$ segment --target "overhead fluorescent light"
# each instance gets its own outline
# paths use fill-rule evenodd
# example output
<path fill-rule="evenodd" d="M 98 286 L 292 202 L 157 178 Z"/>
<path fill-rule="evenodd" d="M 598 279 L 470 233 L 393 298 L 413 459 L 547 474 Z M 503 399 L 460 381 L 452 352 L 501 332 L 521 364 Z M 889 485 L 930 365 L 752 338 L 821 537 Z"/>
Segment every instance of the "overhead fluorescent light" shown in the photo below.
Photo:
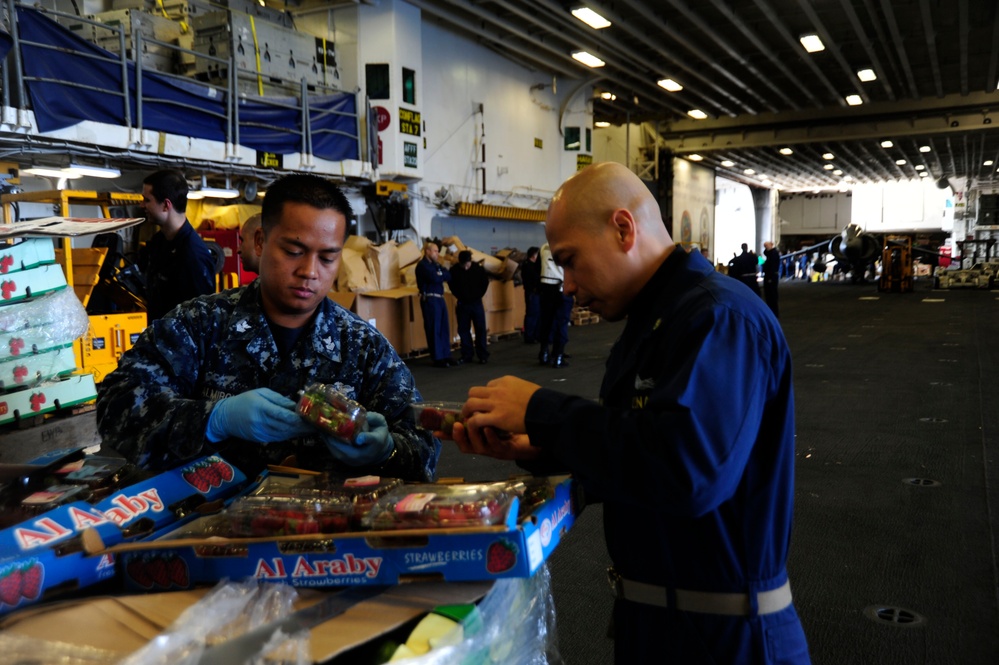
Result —
<path fill-rule="evenodd" d="M 603 67 L 606 63 L 597 57 L 585 51 L 578 51 L 571 54 L 572 58 L 591 68 L 596 68 Z"/>
<path fill-rule="evenodd" d="M 81 176 L 101 178 L 116 178 L 120 177 L 121 173 L 119 169 L 71 163 L 68 167 L 69 171 L 77 173 Z"/>
<path fill-rule="evenodd" d="M 885 149 L 892 148 L 894 144 L 891 140 L 884 140 L 880 142 L 880 146 Z"/>
<path fill-rule="evenodd" d="M 932 151 L 932 147 L 925 145 L 919 147 L 919 152 L 924 153 L 928 153 Z"/>
<path fill-rule="evenodd" d="M 201 187 L 200 190 L 196 190 L 201 193 L 201 198 L 213 198 L 230 199 L 239 197 L 240 193 L 238 189 L 209 187 Z M 190 194 L 189 192 L 188 198 L 190 198 Z"/>
<path fill-rule="evenodd" d="M 922 171 L 919 173 L 920 177 L 928 177 L 929 175 L 930 174 L 926 171 Z"/>
<path fill-rule="evenodd" d="M 859 95 L 853 94 L 852 95 L 848 95 L 845 99 L 848 105 L 853 106 L 858 106 L 863 104 L 863 99 Z"/>
<path fill-rule="evenodd" d="M 600 93 L 600 97 L 605 100 L 612 101 L 616 100 L 616 95 L 609 92 L 605 91 Z"/>
<path fill-rule="evenodd" d="M 856 72 L 860 81 L 865 82 L 875 81 L 877 77 L 873 69 L 863 69 Z"/>
<path fill-rule="evenodd" d="M 834 168 L 835 167 L 831 164 L 826 164 L 822 167 L 826 170 L 833 170 Z"/>
<path fill-rule="evenodd" d="M 755 174 L 755 170 L 751 168 L 743 169 L 743 173 L 747 175 L 751 175 Z"/>
<path fill-rule="evenodd" d="M 903 165 L 904 165 L 908 162 L 904 159 L 899 159 L 895 161 L 895 164 L 900 166 Z"/>
<path fill-rule="evenodd" d="M 724 160 L 721 162 L 721 166 L 728 168 L 730 168 L 734 166 L 735 165 L 733 161 L 729 160 Z"/>
<path fill-rule="evenodd" d="M 668 78 L 665 78 L 658 81 L 657 80 L 657 84 L 668 91 L 673 92 L 678 92 L 683 90 L 683 86 L 678 83 L 672 79 Z"/>
<path fill-rule="evenodd" d="M 594 124 L 595 127 L 601 128 L 605 128 L 610 126 L 610 122 L 604 121 L 596 121 Z"/>
<path fill-rule="evenodd" d="M 983 166 L 989 166 L 993 165 L 994 161 L 992 160 L 986 160 L 983 162 Z"/>
<path fill-rule="evenodd" d="M 703 156 L 700 155 L 695 153 L 696 154 L 692 154 L 688 155 L 688 159 L 692 161 L 699 161 L 703 160 Z"/>
<path fill-rule="evenodd" d="M 786 147 L 779 150 L 780 154 L 785 155 L 789 155 L 793 154 L 793 150 L 788 147 Z"/>
<path fill-rule="evenodd" d="M 834 155 L 831 153 L 827 152 L 822 155 L 823 159 L 830 160 L 834 159 Z"/>
<path fill-rule="evenodd" d="M 925 166 L 921 164 L 918 164 L 914 166 L 914 168 L 915 170 L 920 171 L 924 169 L 926 167 Z"/>
<path fill-rule="evenodd" d="M 700 120 L 706 119 L 708 117 L 706 113 L 701 110 L 697 109 L 691 109 L 687 114 L 692 118 Z"/>
<path fill-rule="evenodd" d="M 843 171 L 839 169 L 837 169 L 833 171 L 833 174 L 839 176 L 843 175 Z"/>
<path fill-rule="evenodd" d="M 611 26 L 611 22 L 593 10 L 587 7 L 579 7 L 570 11 L 572 15 L 592 28 L 597 29 L 602 29 Z"/>
<path fill-rule="evenodd" d="M 825 47 L 818 35 L 814 34 L 805 34 L 800 37 L 799 40 L 807 52 L 811 53 L 823 51 Z"/>
<path fill-rule="evenodd" d="M 60 168 L 44 167 L 33 167 L 22 169 L 20 173 L 33 175 L 41 177 L 65 178 L 72 179 L 79 178 L 82 174 L 68 171 Z"/>

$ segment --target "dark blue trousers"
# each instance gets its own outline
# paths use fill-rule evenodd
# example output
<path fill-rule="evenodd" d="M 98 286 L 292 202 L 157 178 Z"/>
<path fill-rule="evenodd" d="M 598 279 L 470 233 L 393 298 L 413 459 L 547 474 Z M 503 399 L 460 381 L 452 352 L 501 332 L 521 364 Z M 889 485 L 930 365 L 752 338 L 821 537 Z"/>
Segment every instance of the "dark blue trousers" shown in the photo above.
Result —
<path fill-rule="evenodd" d="M 538 341 L 538 327 L 540 311 L 540 297 L 538 293 L 525 293 L 524 339 L 528 342 L 533 342 Z"/>
<path fill-rule="evenodd" d="M 447 309 L 443 298 L 434 297 L 421 298 L 421 307 L 424 323 L 424 327 L 430 355 L 433 361 L 450 359 L 450 335 Z"/>
<path fill-rule="evenodd" d="M 456 306 L 456 315 L 462 360 L 469 363 L 473 358 L 473 352 L 481 360 L 486 360 L 489 355 L 487 348 L 487 333 L 484 307 L 481 301 L 470 303 L 463 303 L 459 301 Z M 474 326 L 474 346 L 473 348 L 472 331 Z"/>

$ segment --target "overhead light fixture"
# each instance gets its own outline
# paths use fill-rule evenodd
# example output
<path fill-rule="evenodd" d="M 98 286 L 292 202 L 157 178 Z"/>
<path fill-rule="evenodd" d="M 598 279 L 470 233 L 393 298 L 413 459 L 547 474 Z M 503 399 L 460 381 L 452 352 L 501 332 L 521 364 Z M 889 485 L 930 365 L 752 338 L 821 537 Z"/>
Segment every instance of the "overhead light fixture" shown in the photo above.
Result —
<path fill-rule="evenodd" d="M 833 170 L 834 168 L 835 167 L 831 164 L 826 164 L 822 167 L 826 170 Z"/>
<path fill-rule="evenodd" d="M 848 95 L 845 99 L 848 105 L 853 106 L 858 106 L 863 104 L 863 99 L 859 95 L 853 94 L 852 95 Z"/>
<path fill-rule="evenodd" d="M 570 10 L 572 15 L 592 28 L 597 29 L 601 29 L 609 27 L 613 24 L 602 16 L 593 10 L 587 7 L 581 7 Z"/>
<path fill-rule="evenodd" d="M 71 163 L 67 168 L 68 171 L 79 174 L 81 176 L 101 178 L 118 178 L 121 174 L 120 170 L 116 168 L 111 168 Z"/>
<path fill-rule="evenodd" d="M 924 165 L 920 164 L 916 165 L 914 167 L 915 170 L 920 171 L 924 169 L 925 167 Z"/>
<path fill-rule="evenodd" d="M 994 161 L 992 160 L 986 160 L 983 162 L 983 166 L 989 166 L 993 165 Z"/>
<path fill-rule="evenodd" d="M 925 145 L 919 147 L 919 152 L 924 153 L 928 153 L 932 151 L 931 147 L 927 145 Z"/>
<path fill-rule="evenodd" d="M 865 82 L 875 81 L 877 77 L 873 69 L 867 69 L 857 70 L 857 75 L 860 81 Z"/>
<path fill-rule="evenodd" d="M 612 93 L 605 91 L 600 94 L 601 98 L 605 100 L 612 101 L 616 100 L 616 95 Z"/>
<path fill-rule="evenodd" d="M 748 169 L 744 169 L 743 173 L 747 175 L 751 175 L 755 174 L 755 170 L 751 168 L 746 168 Z"/>
<path fill-rule="evenodd" d="M 900 166 L 903 165 L 904 165 L 908 162 L 904 159 L 899 159 L 895 161 L 895 164 Z"/>
<path fill-rule="evenodd" d="M 239 197 L 240 193 L 238 189 L 210 187 L 202 187 L 199 191 L 201 195 L 201 198 L 212 198 L 231 199 Z"/>
<path fill-rule="evenodd" d="M 678 92 L 683 90 L 683 86 L 678 83 L 672 79 L 668 78 L 665 78 L 656 82 L 661 87 L 670 92 Z"/>
<path fill-rule="evenodd" d="M 594 124 L 595 127 L 600 128 L 606 128 L 610 126 L 610 122 L 604 121 L 596 121 Z"/>
<path fill-rule="evenodd" d="M 894 144 L 891 140 L 884 140 L 880 142 L 880 146 L 885 149 L 892 148 Z"/>
<path fill-rule="evenodd" d="M 721 166 L 728 168 L 730 168 L 734 166 L 735 165 L 733 161 L 729 160 L 724 160 L 721 162 Z"/>
<path fill-rule="evenodd" d="M 819 36 L 815 34 L 805 34 L 800 37 L 799 40 L 807 52 L 812 53 L 823 51 L 825 47 Z"/>
<path fill-rule="evenodd" d="M 687 114 L 692 118 L 700 120 L 706 119 L 708 117 L 706 113 L 701 110 L 697 109 L 689 110 Z"/>
<path fill-rule="evenodd" d="M 833 171 L 833 173 L 834 175 L 839 176 L 843 175 L 843 171 L 839 169 L 837 169 Z"/>
<path fill-rule="evenodd" d="M 823 159 L 830 160 L 834 159 L 834 155 L 831 153 L 827 152 L 822 155 Z"/>
<path fill-rule="evenodd" d="M 592 68 L 596 68 L 603 67 L 606 63 L 597 57 L 585 51 L 572 52 L 571 57 L 581 63 Z"/>
<path fill-rule="evenodd" d="M 920 177 L 928 177 L 929 175 L 930 174 L 926 171 L 921 171 L 919 174 Z"/>
<path fill-rule="evenodd" d="M 20 173 L 33 175 L 41 177 L 63 178 L 72 179 L 82 177 L 82 174 L 68 171 L 64 169 L 51 167 L 33 167 L 22 169 Z"/>
<path fill-rule="evenodd" d="M 695 153 L 696 154 L 692 154 L 688 155 L 688 159 L 692 161 L 702 161 L 704 157 L 700 155 Z"/>
<path fill-rule="evenodd" d="M 780 154 L 785 155 L 789 155 L 793 154 L 793 150 L 788 147 L 786 147 L 779 150 Z"/>

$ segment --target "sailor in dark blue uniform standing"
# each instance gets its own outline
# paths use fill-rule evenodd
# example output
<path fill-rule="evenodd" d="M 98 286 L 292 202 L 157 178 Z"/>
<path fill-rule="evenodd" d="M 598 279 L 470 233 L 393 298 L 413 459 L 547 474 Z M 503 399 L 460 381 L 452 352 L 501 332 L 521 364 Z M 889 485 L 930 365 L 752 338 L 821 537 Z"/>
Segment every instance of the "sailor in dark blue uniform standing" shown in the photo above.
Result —
<path fill-rule="evenodd" d="M 598 401 L 565 394 L 509 375 L 471 389 L 463 410 L 465 425 L 455 424 L 454 437 L 462 452 L 516 460 L 536 472 L 570 471 L 591 498 L 602 500 L 606 543 L 614 567 L 609 571 L 614 603 L 615 662 L 621 665 L 662 662 L 743 665 L 804 665 L 810 662 L 806 639 L 794 606 L 786 569 L 793 513 L 794 409 L 790 353 L 781 328 L 762 300 L 714 270 L 700 254 L 678 251 L 663 223 L 659 206 L 644 183 L 623 165 L 607 161 L 581 170 L 560 187 L 549 208 L 545 231 L 554 257 L 563 268 L 565 292 L 608 320 L 628 320 L 608 359 Z"/>
<path fill-rule="evenodd" d="M 456 364 L 451 358 L 451 341 L 447 308 L 444 299 L 444 282 L 450 281 L 450 271 L 439 263 L 439 248 L 436 243 L 429 241 L 424 244 L 424 256 L 417 264 L 415 271 L 429 353 L 435 367 L 447 368 Z"/>

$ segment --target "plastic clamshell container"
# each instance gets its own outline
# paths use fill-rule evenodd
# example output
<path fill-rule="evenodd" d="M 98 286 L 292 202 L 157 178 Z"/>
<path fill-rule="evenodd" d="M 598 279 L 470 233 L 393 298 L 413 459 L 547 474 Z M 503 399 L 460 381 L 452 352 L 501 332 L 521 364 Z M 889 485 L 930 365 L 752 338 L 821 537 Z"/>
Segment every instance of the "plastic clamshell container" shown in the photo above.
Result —
<path fill-rule="evenodd" d="M 238 537 L 263 537 L 308 534 L 323 534 L 341 533 L 350 530 L 354 507 L 353 502 L 346 498 L 326 495 L 319 491 L 296 490 L 290 493 L 256 494 L 235 501 L 227 510 L 231 535 Z"/>
<path fill-rule="evenodd" d="M 366 410 L 359 404 L 327 384 L 314 383 L 307 386 L 301 394 L 297 406 L 298 413 L 306 420 L 325 432 L 349 443 L 354 443 L 356 436 L 366 429 Z"/>
<path fill-rule="evenodd" d="M 364 528 L 372 530 L 461 528 L 491 526 L 503 522 L 514 495 L 505 483 L 449 485 L 419 484 L 404 485 L 391 491 L 376 502 L 362 521 Z"/>
<path fill-rule="evenodd" d="M 435 402 L 424 402 L 412 403 L 410 407 L 417 426 L 425 430 L 442 432 L 448 437 L 452 436 L 453 425 L 457 422 L 463 422 L 461 411 L 464 406 L 462 402 L 437 401 Z"/>
<path fill-rule="evenodd" d="M 351 502 L 353 506 L 353 526 L 360 528 L 363 517 L 368 514 L 377 500 L 394 489 L 403 485 L 403 480 L 396 478 L 385 478 L 378 476 L 369 475 L 333 481 L 316 478 L 303 481 L 294 487 L 294 491 L 318 491 L 323 495 L 336 497 Z"/>

